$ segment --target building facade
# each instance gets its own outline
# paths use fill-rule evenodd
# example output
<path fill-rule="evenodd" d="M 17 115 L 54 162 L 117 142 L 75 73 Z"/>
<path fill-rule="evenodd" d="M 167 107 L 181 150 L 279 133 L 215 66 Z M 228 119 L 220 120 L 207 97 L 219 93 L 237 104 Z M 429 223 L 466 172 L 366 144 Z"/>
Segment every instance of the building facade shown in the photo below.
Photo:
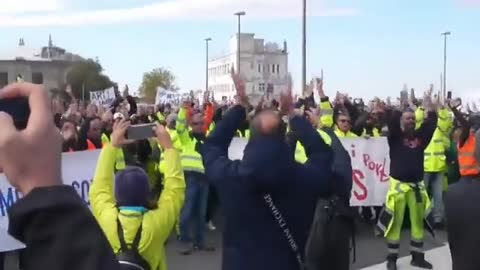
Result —
<path fill-rule="evenodd" d="M 264 39 L 256 39 L 252 33 L 240 33 L 240 72 L 245 80 L 246 86 L 246 92 L 252 103 L 256 104 L 262 96 L 267 96 L 278 99 L 281 91 L 287 87 L 289 75 L 288 70 L 288 54 L 286 41 L 280 49 L 277 43 L 265 43 Z M 232 67 L 236 70 L 237 64 L 237 42 L 238 34 L 230 38 L 230 43 L 229 52 L 225 55 L 210 59 L 208 64 L 209 82 L 209 90 L 214 93 L 215 100 L 232 100 L 236 93 L 230 74 Z"/>
<path fill-rule="evenodd" d="M 23 81 L 39 84 L 43 84 L 46 90 L 63 87 L 66 83 L 66 77 L 71 67 L 77 62 L 85 60 L 82 57 L 68 52 L 64 49 L 53 45 L 52 41 L 50 36 L 49 44 L 39 49 L 26 47 L 23 39 L 20 40 L 17 48 L 9 52 L 0 53 L 0 88 L 8 84 L 16 81 L 20 76 Z"/>

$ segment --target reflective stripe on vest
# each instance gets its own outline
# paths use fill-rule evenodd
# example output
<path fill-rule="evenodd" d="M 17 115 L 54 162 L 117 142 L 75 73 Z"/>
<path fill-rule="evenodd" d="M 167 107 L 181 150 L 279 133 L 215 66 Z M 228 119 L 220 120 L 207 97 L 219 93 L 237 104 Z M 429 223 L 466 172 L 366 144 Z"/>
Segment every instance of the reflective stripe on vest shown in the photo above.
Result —
<path fill-rule="evenodd" d="M 333 109 L 320 109 L 320 114 L 323 115 L 333 115 Z"/>
<path fill-rule="evenodd" d="M 475 176 L 480 174 L 480 168 L 477 161 L 474 156 L 475 144 L 475 136 L 471 132 L 465 143 L 461 148 L 458 144 L 458 152 L 459 170 L 461 176 Z"/>
<path fill-rule="evenodd" d="M 181 155 L 181 161 L 182 167 L 184 171 L 192 171 L 202 173 L 206 172 L 203 165 L 203 161 L 201 156 L 195 149 L 197 142 L 196 138 L 191 138 L 189 143 L 183 146 L 183 149 Z"/>
<path fill-rule="evenodd" d="M 424 151 L 424 172 L 439 172 L 443 171 L 447 168 L 445 143 L 444 137 L 440 130 L 436 129 L 427 147 Z"/>

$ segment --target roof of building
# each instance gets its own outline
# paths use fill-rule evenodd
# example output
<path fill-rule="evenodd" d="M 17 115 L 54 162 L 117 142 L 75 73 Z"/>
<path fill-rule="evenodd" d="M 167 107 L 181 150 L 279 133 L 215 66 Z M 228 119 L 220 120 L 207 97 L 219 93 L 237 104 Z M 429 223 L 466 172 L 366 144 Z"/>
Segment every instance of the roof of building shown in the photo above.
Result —
<path fill-rule="evenodd" d="M 79 56 L 68 52 L 64 49 L 53 45 L 50 36 L 49 45 L 39 48 L 34 48 L 26 46 L 23 38 L 21 38 L 17 47 L 13 49 L 8 51 L 0 52 L 0 61 L 14 61 L 18 60 L 27 61 L 38 61 L 42 62 L 61 61 L 78 61 L 83 59 Z"/>
<path fill-rule="evenodd" d="M 0 52 L 0 61 L 12 61 L 16 60 L 35 61 L 51 61 L 51 59 L 41 57 L 41 50 L 33 48 L 31 48 L 23 46 L 20 46 L 12 50 L 4 52 Z"/>

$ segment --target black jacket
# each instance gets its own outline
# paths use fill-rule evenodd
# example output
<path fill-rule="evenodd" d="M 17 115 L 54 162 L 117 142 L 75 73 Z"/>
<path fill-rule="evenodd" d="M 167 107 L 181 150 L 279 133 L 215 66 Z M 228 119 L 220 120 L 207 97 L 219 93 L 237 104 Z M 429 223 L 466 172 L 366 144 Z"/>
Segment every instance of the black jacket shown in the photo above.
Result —
<path fill-rule="evenodd" d="M 9 209 L 9 233 L 27 245 L 20 262 L 26 270 L 36 269 L 43 270 L 70 270 L 119 269 L 118 263 L 110 246 L 99 225 L 88 208 L 72 187 L 66 186 L 38 188 L 33 190 L 25 197 L 20 200 Z"/>
<path fill-rule="evenodd" d="M 263 198 L 266 193 L 270 194 L 285 220 L 291 233 L 298 244 L 300 253 L 303 253 L 309 230 L 312 221 L 317 199 L 330 190 L 332 150 L 324 143 L 320 136 L 306 120 L 300 117 L 293 118 L 290 123 L 291 128 L 305 148 L 308 160 L 304 165 L 294 161 L 293 153 L 283 138 L 267 137 L 251 137 L 245 149 L 242 161 L 233 161 L 228 158 L 228 149 L 235 132 L 246 117 L 245 110 L 240 106 L 235 106 L 228 111 L 207 139 L 202 148 L 202 155 L 206 173 L 218 192 L 225 217 L 225 228 L 223 234 L 223 270 L 262 270 L 266 269 L 285 270 L 295 270 L 299 268 L 294 255 L 281 229 Z"/>

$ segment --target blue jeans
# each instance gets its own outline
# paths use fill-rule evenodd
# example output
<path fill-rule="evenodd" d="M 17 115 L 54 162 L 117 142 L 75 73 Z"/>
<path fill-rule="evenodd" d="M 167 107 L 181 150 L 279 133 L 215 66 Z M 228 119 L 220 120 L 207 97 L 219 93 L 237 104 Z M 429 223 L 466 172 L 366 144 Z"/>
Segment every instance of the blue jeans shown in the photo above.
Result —
<path fill-rule="evenodd" d="M 444 214 L 443 191 L 443 172 L 425 172 L 424 176 L 424 180 L 425 186 L 429 195 L 433 200 L 433 213 L 432 211 L 434 222 L 442 222 L 444 218 Z"/>
<path fill-rule="evenodd" d="M 196 175 L 187 173 L 185 176 L 186 178 L 186 186 L 185 201 L 180 216 L 180 241 L 188 243 L 192 241 L 190 230 L 193 229 L 193 241 L 194 245 L 201 247 L 205 247 L 205 237 L 206 231 L 205 223 L 207 208 L 209 186 L 207 181 Z"/>

